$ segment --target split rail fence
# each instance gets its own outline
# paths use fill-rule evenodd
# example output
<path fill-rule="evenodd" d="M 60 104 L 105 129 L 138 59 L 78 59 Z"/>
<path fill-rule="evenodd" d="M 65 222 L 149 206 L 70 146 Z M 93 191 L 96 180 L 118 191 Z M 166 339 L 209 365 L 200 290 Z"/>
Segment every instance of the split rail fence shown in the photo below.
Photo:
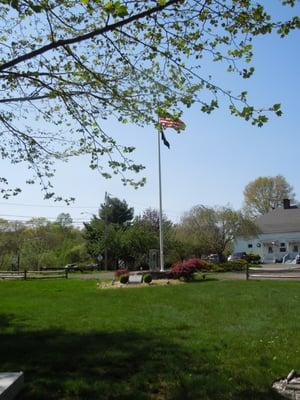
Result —
<path fill-rule="evenodd" d="M 246 273 L 246 279 L 248 280 L 253 278 L 254 279 L 300 279 L 300 265 L 296 267 L 275 268 L 253 267 L 251 267 L 247 266 Z"/>
<path fill-rule="evenodd" d="M 26 270 L 22 271 L 0 271 L 0 279 L 19 279 L 23 280 L 36 279 L 50 279 L 63 278 L 67 279 L 68 277 L 68 271 L 64 270 L 51 270 L 35 271 Z"/>

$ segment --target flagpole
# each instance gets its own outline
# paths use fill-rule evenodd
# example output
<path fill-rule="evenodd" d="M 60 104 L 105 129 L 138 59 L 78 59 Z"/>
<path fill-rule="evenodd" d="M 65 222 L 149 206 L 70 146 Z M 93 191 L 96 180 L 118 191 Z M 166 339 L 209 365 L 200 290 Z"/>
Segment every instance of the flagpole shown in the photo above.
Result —
<path fill-rule="evenodd" d="M 159 181 L 159 230 L 160 250 L 160 271 L 164 271 L 164 261 L 163 242 L 163 237 L 162 216 L 162 190 L 161 169 L 161 157 L 160 140 L 161 132 L 159 128 L 158 129 L 158 136 L 157 134 L 158 140 L 158 153 Z"/>

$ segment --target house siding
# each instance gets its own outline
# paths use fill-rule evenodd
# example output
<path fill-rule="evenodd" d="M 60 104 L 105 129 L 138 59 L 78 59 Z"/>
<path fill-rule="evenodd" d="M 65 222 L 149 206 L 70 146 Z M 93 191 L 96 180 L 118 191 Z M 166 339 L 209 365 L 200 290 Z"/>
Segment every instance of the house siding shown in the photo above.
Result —
<path fill-rule="evenodd" d="M 298 254 L 300 250 L 300 229 L 299 232 L 273 233 L 263 233 L 254 238 L 244 239 L 246 238 L 237 238 L 234 242 L 234 252 L 245 252 L 250 253 L 259 254 L 264 262 L 270 262 L 281 261 L 284 256 L 288 254 L 290 258 L 294 258 Z M 286 251 L 281 251 L 285 248 L 280 244 L 284 242 Z M 294 251 L 294 246 L 298 246 L 298 251 Z M 249 248 L 249 245 L 252 245 L 252 248 Z M 269 248 L 273 251 L 271 253 Z"/>

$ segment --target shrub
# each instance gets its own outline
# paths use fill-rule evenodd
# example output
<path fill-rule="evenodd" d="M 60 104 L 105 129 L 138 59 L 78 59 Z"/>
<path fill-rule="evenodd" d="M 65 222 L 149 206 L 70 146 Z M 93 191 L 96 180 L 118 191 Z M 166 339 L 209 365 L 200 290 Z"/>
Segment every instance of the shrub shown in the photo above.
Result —
<path fill-rule="evenodd" d="M 242 271 L 246 270 L 246 269 L 248 262 L 245 260 L 233 260 L 235 261 L 228 262 L 223 264 L 225 268 L 226 269 L 232 271 Z"/>
<path fill-rule="evenodd" d="M 212 266 L 211 271 L 216 272 L 238 271 L 245 271 L 248 263 L 246 260 L 235 260 L 233 261 L 224 263 L 214 264 Z"/>
<path fill-rule="evenodd" d="M 200 273 L 209 272 L 215 272 L 238 271 L 245 271 L 247 266 L 250 263 L 245 260 L 235 260 L 230 262 L 214 264 L 205 261 L 197 258 L 193 258 L 185 261 L 174 264 L 171 269 L 170 274 L 170 278 L 177 279 L 182 278 L 186 280 L 192 280 L 195 272 L 202 272 Z"/>
<path fill-rule="evenodd" d="M 206 280 L 206 274 L 197 272 L 197 273 L 194 274 L 194 279 L 197 281 L 202 281 Z"/>
<path fill-rule="evenodd" d="M 252 253 L 248 254 L 248 259 L 250 263 L 256 264 L 260 262 L 261 260 L 261 259 L 260 255 Z"/>
<path fill-rule="evenodd" d="M 150 284 L 152 281 L 152 275 L 148 274 L 146 274 L 145 276 L 144 274 L 143 281 L 145 283 Z"/>
<path fill-rule="evenodd" d="M 171 271 L 171 275 L 173 279 L 178 279 L 182 278 L 186 280 L 191 280 L 193 277 L 193 275 L 197 270 L 195 266 L 189 265 L 187 266 L 183 264 L 185 263 L 177 263 L 172 267 Z"/>
<path fill-rule="evenodd" d="M 191 266 L 195 267 L 197 271 L 206 271 L 208 267 L 209 263 L 207 261 L 197 258 L 194 258 L 186 260 L 182 263 L 186 266 Z"/>
<path fill-rule="evenodd" d="M 121 275 L 120 278 L 120 283 L 125 284 L 127 284 L 129 280 L 129 275 L 127 274 L 123 274 L 125 275 Z"/>
<path fill-rule="evenodd" d="M 74 246 L 67 250 L 64 256 L 65 260 L 64 260 L 66 264 L 71 263 L 76 263 L 76 264 L 80 263 L 84 263 L 90 261 L 90 258 L 87 252 L 86 247 L 84 244 L 80 244 Z"/>
<path fill-rule="evenodd" d="M 54 253 L 49 251 L 50 252 L 45 252 L 39 256 L 39 265 L 46 268 L 46 269 L 58 267 L 60 266 L 58 258 Z"/>
<path fill-rule="evenodd" d="M 210 269 L 211 272 L 224 272 L 225 270 L 222 263 L 218 264 L 211 264 Z"/>
<path fill-rule="evenodd" d="M 197 258 L 193 258 L 185 261 L 174 264 L 171 269 L 171 277 L 174 279 L 178 279 L 182 278 L 186 280 L 192 280 L 193 278 L 193 274 L 198 271 L 203 272 L 208 270 L 209 266 L 209 264 L 205 261 Z"/>
<path fill-rule="evenodd" d="M 119 278 L 123 275 L 129 275 L 129 270 L 127 269 L 119 269 L 117 270 L 116 270 L 114 274 L 115 278 Z"/>

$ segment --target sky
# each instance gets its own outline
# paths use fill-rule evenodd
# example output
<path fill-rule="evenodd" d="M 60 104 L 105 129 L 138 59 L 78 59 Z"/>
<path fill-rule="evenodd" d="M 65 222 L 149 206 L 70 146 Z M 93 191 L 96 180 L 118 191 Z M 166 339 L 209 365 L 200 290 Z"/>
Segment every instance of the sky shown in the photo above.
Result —
<path fill-rule="evenodd" d="M 184 112 L 182 119 L 186 124 L 186 130 L 179 135 L 172 129 L 165 130 L 171 149 L 161 145 L 162 163 L 163 211 L 173 222 L 178 222 L 181 216 L 193 206 L 200 204 L 212 206 L 229 204 L 237 210 L 243 206 L 243 190 L 248 183 L 260 176 L 274 176 L 281 173 L 294 188 L 297 198 L 300 199 L 299 165 L 300 161 L 300 100 L 300 33 L 292 32 L 287 39 L 271 36 L 259 38 L 255 41 L 253 65 L 257 71 L 249 81 L 239 80 L 235 76 L 222 71 L 214 65 L 203 64 L 203 69 L 207 69 L 220 84 L 235 91 L 248 90 L 252 103 L 261 106 L 268 106 L 282 102 L 283 116 L 279 118 L 274 115 L 263 128 L 254 127 L 250 123 L 230 115 L 228 108 L 222 108 L 209 115 L 202 113 L 197 104 Z M 88 168 L 88 159 L 83 157 L 74 159 L 68 163 L 59 163 L 54 181 L 56 193 L 77 198 L 75 203 L 70 206 L 44 199 L 38 187 L 22 185 L 23 193 L 8 200 L 0 199 L 0 218 L 26 220 L 32 217 L 46 217 L 53 221 L 60 212 L 70 213 L 77 226 L 81 226 L 83 221 L 88 221 L 104 200 L 106 190 L 111 196 L 125 199 L 137 214 L 150 207 L 159 208 L 158 185 L 157 134 L 151 127 L 143 128 L 131 125 L 121 125 L 113 120 L 105 121 L 106 131 L 110 133 L 123 144 L 135 146 L 134 160 L 145 165 L 146 169 L 140 174 L 148 179 L 145 187 L 136 190 L 129 186 L 124 187 L 118 176 L 107 181 Z M 27 173 L 21 165 L 10 166 L 7 162 L 1 161 L 1 176 L 8 176 L 17 186 L 22 183 Z M 299 15 L 300 7 L 299 2 L 294 10 Z"/>

